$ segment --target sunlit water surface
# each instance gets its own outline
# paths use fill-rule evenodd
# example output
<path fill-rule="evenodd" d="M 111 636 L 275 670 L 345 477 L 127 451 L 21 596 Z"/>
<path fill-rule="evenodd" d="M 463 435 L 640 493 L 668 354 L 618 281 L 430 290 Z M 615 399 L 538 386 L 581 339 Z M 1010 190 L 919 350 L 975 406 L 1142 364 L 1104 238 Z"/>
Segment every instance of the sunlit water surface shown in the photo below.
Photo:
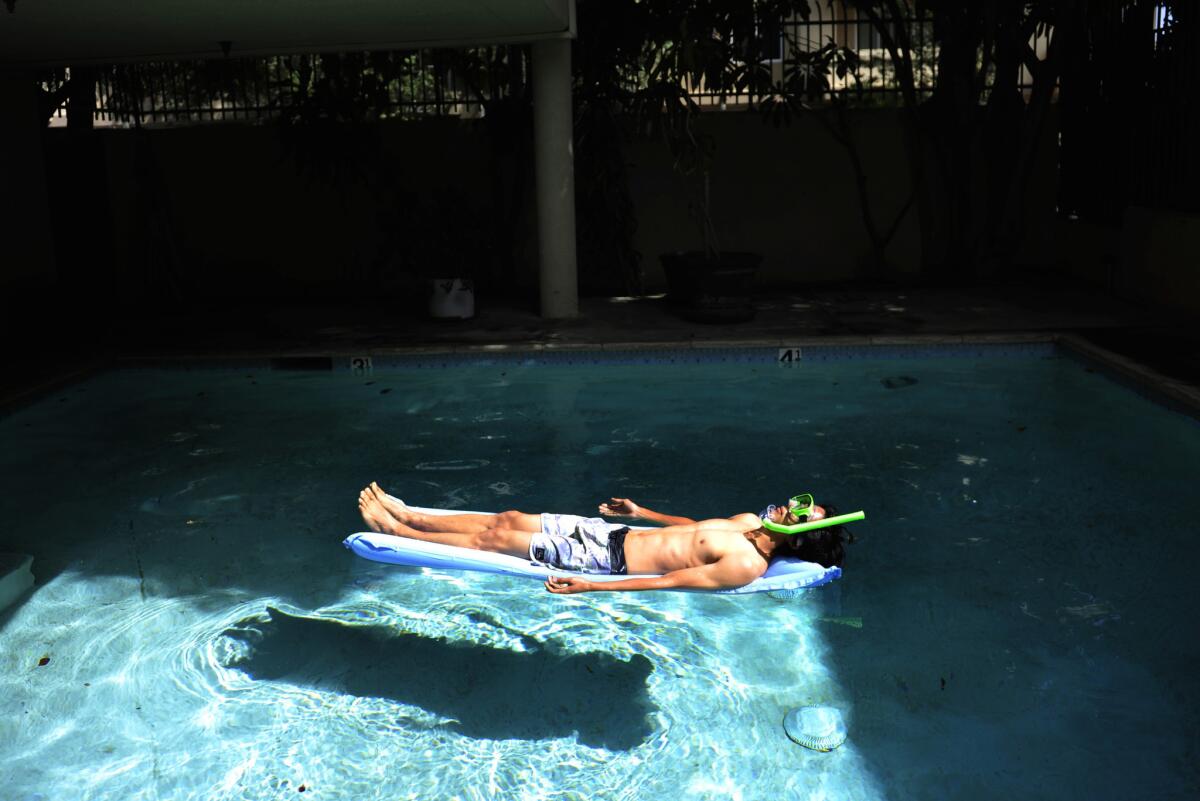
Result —
<path fill-rule="evenodd" d="M 0 799 L 460 799 L 1188 798 L 1197 795 L 1198 660 L 1195 529 L 1200 428 L 1067 359 L 1030 358 L 878 360 L 803 365 L 494 366 L 372 374 L 252 371 L 118 372 L 101 375 L 0 420 L 2 549 L 34 554 L 38 586 L 0 617 Z M 613 494 L 668 512 L 708 517 L 752 510 L 802 490 L 866 513 L 841 582 L 794 599 L 676 594 L 550 596 L 535 582 L 381 566 L 352 557 L 339 541 L 362 526 L 355 513 L 356 492 L 371 479 L 423 506 L 587 513 Z M 780 723 L 790 708 L 833 704 L 849 721 L 850 741 L 825 755 L 788 741 Z"/>

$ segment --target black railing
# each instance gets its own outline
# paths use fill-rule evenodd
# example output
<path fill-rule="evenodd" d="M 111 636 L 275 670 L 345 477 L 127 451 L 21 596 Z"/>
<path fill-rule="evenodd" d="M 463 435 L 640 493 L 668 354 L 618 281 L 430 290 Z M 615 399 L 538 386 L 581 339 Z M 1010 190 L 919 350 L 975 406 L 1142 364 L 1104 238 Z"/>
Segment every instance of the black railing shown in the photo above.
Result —
<path fill-rule="evenodd" d="M 1059 123 L 1059 211 L 1064 217 L 1117 225 L 1130 204 L 1200 212 L 1200 195 L 1195 188 L 1200 179 L 1200 155 L 1194 143 L 1200 138 L 1200 112 L 1193 100 L 1200 91 L 1200 27 L 1188 17 L 1185 24 L 1176 18 L 1170 4 L 1132 3 L 1087 19 L 1087 24 L 1072 32 L 1072 49 L 1081 55 L 1063 75 Z"/>
<path fill-rule="evenodd" d="M 266 121 L 314 107 L 307 100 L 325 99 L 324 111 L 345 121 L 368 113 L 371 119 L 413 119 L 435 116 L 477 116 L 486 102 L 505 96 L 511 72 L 528 69 L 519 47 L 489 47 L 454 51 L 429 50 L 339 54 L 313 54 L 180 62 L 148 62 L 113 65 L 96 70 L 95 122 L 100 126 L 175 125 Z M 65 105 L 54 112 L 55 118 L 66 118 Z"/>
<path fill-rule="evenodd" d="M 846 75 L 827 74 L 822 80 L 825 92 L 811 100 L 828 102 L 835 99 L 852 105 L 873 106 L 900 105 L 903 99 L 902 85 L 881 31 L 868 19 L 861 16 L 853 6 L 821 0 L 811 3 L 810 17 L 760 22 L 756 40 L 745 47 L 764 66 L 769 67 L 775 82 L 784 81 L 786 76 L 812 62 L 811 54 L 830 46 L 853 53 Z M 933 92 L 936 76 L 937 50 L 933 37 L 933 17 L 915 12 L 897 19 L 884 19 L 881 24 L 896 40 L 898 31 L 903 28 L 911 45 L 912 81 L 919 98 Z M 701 107 L 743 108 L 757 106 L 772 91 L 711 91 L 694 87 L 692 93 Z"/>
<path fill-rule="evenodd" d="M 101 125 L 180 125 L 267 120 L 303 105 L 303 99 L 356 82 L 361 94 L 371 97 L 374 116 L 409 119 L 434 116 L 471 116 L 479 114 L 484 102 L 506 95 L 512 71 L 527 69 L 523 47 L 499 46 L 450 51 L 429 50 L 330 55 L 296 55 L 186 62 L 151 62 L 115 65 L 97 70 L 95 121 Z M 756 41 L 745 43 L 746 57 L 767 66 L 777 80 L 829 44 L 855 53 L 851 68 L 845 76 L 830 76 L 823 99 L 840 99 L 855 105 L 898 105 L 902 99 L 901 81 L 880 29 L 849 5 L 815 0 L 808 19 L 763 20 L 757 27 Z M 935 86 L 938 55 L 931 16 L 916 13 L 880 23 L 895 38 L 902 27 L 908 36 L 913 86 L 920 97 L 930 94 Z M 715 91 L 699 86 L 690 89 L 698 105 L 707 109 L 754 107 L 771 91 L 760 86 L 744 91 Z M 1026 71 L 1022 85 L 1032 85 Z M 1041 47 L 1050 35 L 1044 31 Z"/>
<path fill-rule="evenodd" d="M 1186 26 L 1179 25 L 1170 7 L 1156 6 L 1154 13 L 1154 37 L 1152 63 L 1145 98 L 1147 107 L 1142 118 L 1141 146 L 1136 153 L 1138 160 L 1130 167 L 1131 181 L 1130 202 L 1140 205 L 1196 212 L 1200 210 L 1200 192 L 1196 189 L 1200 176 L 1200 154 L 1196 145 L 1200 138 L 1200 113 L 1194 101 L 1200 91 L 1200 34 L 1194 19 Z"/>
<path fill-rule="evenodd" d="M 303 107 L 306 100 L 356 82 L 375 117 L 411 119 L 435 116 L 477 116 L 486 102 L 506 96 L 528 69 L 527 51 L 519 46 L 495 46 L 452 51 L 430 50 L 330 55 L 297 55 L 187 62 L 152 62 L 96 68 L 95 121 L 101 125 L 180 125 L 268 120 Z M 912 87 L 920 99 L 935 90 L 939 54 L 931 15 L 916 13 L 874 24 L 846 3 L 812 0 L 809 19 L 764 20 L 757 26 L 755 41 L 745 44 L 746 57 L 768 68 L 777 81 L 804 63 L 814 51 L 830 45 L 854 53 L 845 76 L 828 75 L 823 94 L 810 100 L 840 100 L 851 105 L 899 105 L 903 98 L 902 81 L 885 41 L 906 32 Z M 688 88 L 699 106 L 708 110 L 755 107 L 769 95 L 771 88 L 710 90 L 701 85 Z M 1169 46 L 1172 20 L 1166 6 L 1158 6 L 1154 18 L 1154 47 Z M 1042 29 L 1033 37 L 1033 50 L 1041 56 L 1046 52 L 1053 30 Z M 1033 82 L 1027 69 L 1021 66 L 1020 86 L 1028 92 Z M 630 89 L 637 91 L 637 77 L 632 75 Z M 60 107 L 53 116 L 65 117 L 65 107 Z M 913 10 L 921 8 L 905 2 L 904 7 Z"/>
<path fill-rule="evenodd" d="M 934 18 L 931 12 L 914 3 L 901 3 L 910 13 L 894 18 L 881 18 L 878 23 L 861 14 L 853 4 L 812 0 L 809 16 L 759 22 L 755 41 L 744 44 L 747 55 L 770 69 L 776 83 L 814 61 L 812 55 L 823 48 L 838 48 L 850 54 L 845 75 L 826 74 L 823 79 L 824 93 L 810 100 L 838 101 L 857 106 L 899 106 L 904 100 L 904 82 L 888 45 L 903 49 L 899 54 L 910 63 L 912 87 L 918 101 L 933 93 L 937 78 L 939 50 L 934 34 Z M 748 91 L 712 90 L 691 86 L 691 93 L 699 105 L 706 108 L 742 108 L 756 106 L 773 91 L 769 88 Z M 1041 29 L 1031 37 L 1030 45 L 1039 58 L 1046 56 L 1053 29 Z M 1017 86 L 1027 94 L 1033 87 L 1033 75 L 1022 64 Z M 988 99 L 985 89 L 980 101 Z M 984 76 L 989 86 L 992 75 Z"/>

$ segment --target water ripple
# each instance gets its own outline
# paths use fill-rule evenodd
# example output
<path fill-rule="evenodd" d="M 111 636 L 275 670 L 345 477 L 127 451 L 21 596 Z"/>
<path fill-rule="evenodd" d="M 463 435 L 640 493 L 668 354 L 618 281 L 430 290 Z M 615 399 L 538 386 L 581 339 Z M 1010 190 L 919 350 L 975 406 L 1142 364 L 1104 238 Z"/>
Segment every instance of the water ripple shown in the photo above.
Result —
<path fill-rule="evenodd" d="M 216 611 L 201 612 L 189 596 L 140 598 L 135 581 L 109 578 L 85 586 L 67 573 L 39 591 L 3 632 L 2 653 L 51 654 L 49 666 L 10 668 L 0 679 L 0 695 L 29 713 L 5 716 L 0 738 L 17 744 L 0 752 L 0 769 L 21 779 L 9 788 L 20 797 L 85 779 L 88 794 L 111 798 L 272 799 L 304 790 L 357 799 L 428 798 L 640 798 L 665 796 L 691 786 L 698 798 L 717 797 L 751 768 L 776 771 L 767 755 L 777 748 L 777 712 L 789 703 L 787 687 L 817 688 L 829 683 L 808 633 L 813 622 L 802 606 L 709 596 L 658 594 L 653 603 L 631 596 L 550 597 L 525 584 L 494 577 L 436 577 L 395 570 L 371 572 L 332 606 L 304 611 L 275 598 L 249 598 L 230 592 Z M 737 759 L 729 750 L 728 731 L 739 731 Z M 728 626 L 696 625 L 722 618 Z M 209 592 L 204 609 L 222 595 Z"/>
<path fill-rule="evenodd" d="M 490 464 L 489 460 L 483 459 L 465 459 L 461 460 L 450 460 L 418 463 L 414 468 L 418 470 L 435 471 L 453 471 L 478 469 L 486 466 Z"/>

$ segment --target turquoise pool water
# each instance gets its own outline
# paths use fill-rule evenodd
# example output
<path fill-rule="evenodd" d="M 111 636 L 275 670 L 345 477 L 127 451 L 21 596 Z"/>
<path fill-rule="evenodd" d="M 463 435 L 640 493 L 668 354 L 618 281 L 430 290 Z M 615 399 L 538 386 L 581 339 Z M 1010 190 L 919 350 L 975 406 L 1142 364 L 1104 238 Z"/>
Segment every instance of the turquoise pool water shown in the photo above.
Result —
<path fill-rule="evenodd" d="M 1036 352 L 1003 358 L 855 359 L 782 368 L 763 363 L 539 366 L 512 362 L 428 370 L 378 369 L 370 376 L 254 369 L 108 372 L 0 420 L 0 549 L 33 553 L 38 586 L 0 617 L 0 799 L 370 799 L 1195 798 L 1200 782 L 1196 569 L 1200 427 L 1067 359 Z M 360 525 L 354 496 L 372 478 L 411 502 L 444 507 L 587 512 L 614 493 L 663 511 L 707 517 L 749 510 L 802 490 L 868 514 L 839 582 L 795 600 L 675 594 L 549 596 L 536 582 L 385 567 L 354 558 L 339 543 Z M 805 751 L 784 736 L 783 715 L 803 704 L 833 704 L 847 716 L 850 740 L 829 755 Z"/>

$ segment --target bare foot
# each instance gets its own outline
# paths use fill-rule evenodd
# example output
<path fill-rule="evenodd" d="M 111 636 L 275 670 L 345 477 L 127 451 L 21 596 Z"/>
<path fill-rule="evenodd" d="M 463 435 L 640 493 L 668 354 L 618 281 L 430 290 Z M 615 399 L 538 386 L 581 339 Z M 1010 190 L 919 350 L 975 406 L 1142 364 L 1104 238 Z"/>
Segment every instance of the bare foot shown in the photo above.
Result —
<path fill-rule="evenodd" d="M 411 525 L 411 520 L 414 516 L 412 512 L 404 502 L 391 496 L 376 482 L 372 482 L 367 488 L 388 513 L 398 521 Z"/>
<path fill-rule="evenodd" d="M 358 507 L 364 521 L 371 530 L 378 533 L 395 533 L 397 521 L 393 518 L 377 499 L 371 490 L 367 488 L 360 492 L 358 503 Z"/>

